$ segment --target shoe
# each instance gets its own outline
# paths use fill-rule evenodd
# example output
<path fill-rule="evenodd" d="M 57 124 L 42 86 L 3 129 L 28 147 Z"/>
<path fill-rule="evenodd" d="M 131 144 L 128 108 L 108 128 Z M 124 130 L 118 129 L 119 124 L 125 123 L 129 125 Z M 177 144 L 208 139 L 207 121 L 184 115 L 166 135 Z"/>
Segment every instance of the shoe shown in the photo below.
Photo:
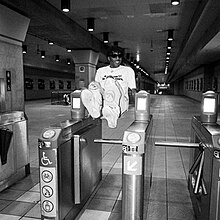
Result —
<path fill-rule="evenodd" d="M 104 102 L 104 106 L 106 105 L 114 107 L 117 106 L 119 106 L 120 102 L 121 96 L 122 95 L 119 87 L 120 87 L 119 83 L 115 79 L 111 78 L 107 78 L 105 81 L 103 88 L 104 88 L 104 92 L 103 96 Z"/>
<path fill-rule="evenodd" d="M 99 102 L 96 101 L 94 93 L 90 90 L 88 89 L 84 89 L 83 91 L 82 89 L 81 95 L 81 99 L 83 104 L 87 110 L 89 114 L 92 118 L 96 118 L 100 117 L 101 107 L 99 103 Z"/>
<path fill-rule="evenodd" d="M 104 106 L 102 110 L 103 118 L 105 118 L 107 120 L 108 126 L 108 127 L 112 128 L 116 128 L 117 126 L 117 122 L 119 115 L 120 111 L 118 106 L 118 108 L 116 107 Z"/>
<path fill-rule="evenodd" d="M 93 94 L 95 99 L 96 105 L 99 106 L 100 110 L 101 109 L 102 103 L 102 97 L 101 93 L 102 89 L 100 83 L 98 82 L 93 81 L 89 84 L 88 88 Z"/>
<path fill-rule="evenodd" d="M 121 92 L 119 86 L 120 86 L 116 80 L 112 78 L 107 78 L 103 87 L 104 89 L 103 100 L 104 98 L 104 105 L 102 111 L 103 117 L 107 120 L 108 124 L 109 127 L 114 128 L 117 126 L 117 121 L 120 114 L 120 107 L 119 105 L 121 97 Z"/>

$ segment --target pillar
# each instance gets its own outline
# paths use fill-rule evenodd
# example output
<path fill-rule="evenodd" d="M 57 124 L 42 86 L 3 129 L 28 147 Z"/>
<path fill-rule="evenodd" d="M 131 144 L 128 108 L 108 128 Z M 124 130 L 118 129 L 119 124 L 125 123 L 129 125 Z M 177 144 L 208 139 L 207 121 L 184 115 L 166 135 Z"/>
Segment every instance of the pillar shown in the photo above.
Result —
<path fill-rule="evenodd" d="M 22 43 L 25 39 L 30 20 L 30 19 L 0 4 L 0 66 L 0 113 L 14 111 L 24 111 L 24 85 L 23 62 Z"/>
<path fill-rule="evenodd" d="M 84 87 L 88 87 L 89 83 L 95 79 L 96 70 L 96 66 L 99 58 L 99 53 L 92 50 L 86 50 L 74 50 L 71 52 L 72 54 L 75 65 L 75 77 L 76 89 L 79 89 Z"/>

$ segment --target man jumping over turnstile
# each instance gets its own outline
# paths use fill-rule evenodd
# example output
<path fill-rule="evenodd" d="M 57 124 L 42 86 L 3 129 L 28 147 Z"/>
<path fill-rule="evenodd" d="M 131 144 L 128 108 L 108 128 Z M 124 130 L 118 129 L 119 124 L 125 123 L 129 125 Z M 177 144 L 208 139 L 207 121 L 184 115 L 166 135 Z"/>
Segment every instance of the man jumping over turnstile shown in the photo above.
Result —
<path fill-rule="evenodd" d="M 132 92 L 132 95 L 134 95 L 136 91 L 136 87 L 135 74 L 132 68 L 125 66 L 121 65 L 123 57 L 123 51 L 120 47 L 112 46 L 108 52 L 107 58 L 110 63 L 109 65 L 98 69 L 94 81 L 89 84 L 88 89 L 84 89 L 81 93 L 81 98 L 82 102 L 88 111 L 89 115 L 94 118 L 97 118 L 101 116 L 106 119 L 109 127 L 112 128 L 116 128 L 118 119 L 122 114 L 128 110 L 129 102 L 128 89 L 130 88 Z"/>

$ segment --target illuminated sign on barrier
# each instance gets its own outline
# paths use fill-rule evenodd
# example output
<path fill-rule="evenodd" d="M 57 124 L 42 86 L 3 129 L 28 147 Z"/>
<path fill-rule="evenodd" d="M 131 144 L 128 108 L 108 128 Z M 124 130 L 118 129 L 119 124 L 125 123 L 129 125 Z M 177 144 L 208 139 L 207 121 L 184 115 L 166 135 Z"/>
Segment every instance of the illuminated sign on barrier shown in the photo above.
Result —
<path fill-rule="evenodd" d="M 217 119 L 218 112 L 217 111 L 217 94 L 215 92 L 211 91 L 206 91 L 208 92 L 203 93 L 201 105 L 201 122 L 204 123 L 216 123 Z"/>
<path fill-rule="evenodd" d="M 215 98 L 204 98 L 204 113 L 215 113 L 215 108 L 216 102 L 215 104 L 216 100 Z"/>
<path fill-rule="evenodd" d="M 135 121 L 145 121 L 149 120 L 150 114 L 150 94 L 147 92 L 143 90 L 142 90 L 135 94 Z"/>
<path fill-rule="evenodd" d="M 147 99 L 145 98 L 137 98 L 137 110 L 146 110 L 146 105 Z"/>
<path fill-rule="evenodd" d="M 85 108 L 81 100 L 81 90 L 76 90 L 70 94 L 71 106 L 71 118 L 74 119 L 78 119 L 76 120 L 80 119 L 85 118 Z"/>
<path fill-rule="evenodd" d="M 125 154 L 124 159 L 124 174 L 133 175 L 142 175 L 142 160 L 143 160 L 142 156 L 137 155 L 137 156 L 134 157 L 129 155 L 130 156 L 126 156 Z"/>
<path fill-rule="evenodd" d="M 72 108 L 75 108 L 80 109 L 80 98 L 73 98 L 72 101 Z"/>

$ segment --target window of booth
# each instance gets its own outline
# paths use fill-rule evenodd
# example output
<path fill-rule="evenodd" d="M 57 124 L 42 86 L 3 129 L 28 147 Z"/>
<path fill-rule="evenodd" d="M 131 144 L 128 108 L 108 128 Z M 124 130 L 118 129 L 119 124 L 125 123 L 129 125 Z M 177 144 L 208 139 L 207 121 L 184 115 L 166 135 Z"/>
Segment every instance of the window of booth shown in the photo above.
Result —
<path fill-rule="evenodd" d="M 71 81 L 67 81 L 67 89 L 71 89 Z"/>
<path fill-rule="evenodd" d="M 50 80 L 50 89 L 55 89 L 55 81 L 54 80 Z"/>
<path fill-rule="evenodd" d="M 42 79 L 38 79 L 38 89 L 43 90 L 45 89 L 45 81 Z"/>
<path fill-rule="evenodd" d="M 200 81 L 200 91 L 203 91 L 203 78 L 201 78 Z"/>
<path fill-rule="evenodd" d="M 25 89 L 32 90 L 33 88 L 33 79 L 27 78 L 25 78 Z"/>
<path fill-rule="evenodd" d="M 64 89 L 64 82 L 61 80 L 59 80 L 59 89 Z"/>

